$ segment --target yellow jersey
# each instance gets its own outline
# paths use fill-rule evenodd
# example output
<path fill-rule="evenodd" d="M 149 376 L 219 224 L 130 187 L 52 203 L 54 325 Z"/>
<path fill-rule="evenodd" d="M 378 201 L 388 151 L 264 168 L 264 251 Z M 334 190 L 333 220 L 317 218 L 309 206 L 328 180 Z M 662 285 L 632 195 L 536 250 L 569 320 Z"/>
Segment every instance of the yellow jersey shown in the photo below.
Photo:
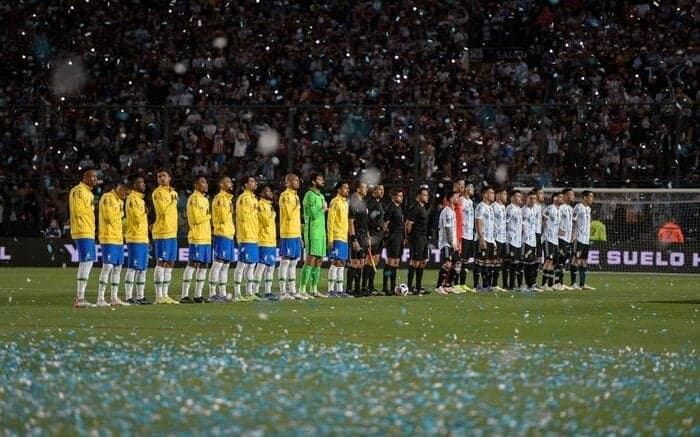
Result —
<path fill-rule="evenodd" d="M 347 242 L 348 240 L 349 228 L 349 204 L 347 198 L 338 195 L 332 199 L 329 207 L 328 220 L 328 242 L 336 241 Z"/>
<path fill-rule="evenodd" d="M 124 241 L 123 232 L 124 201 L 119 198 L 116 192 L 113 190 L 101 196 L 99 203 L 99 220 L 98 235 L 100 244 L 113 244 L 122 245 Z"/>
<path fill-rule="evenodd" d="M 279 199 L 280 217 L 280 234 L 281 238 L 294 238 L 301 237 L 301 203 L 297 191 L 288 188 L 281 194 Z"/>
<path fill-rule="evenodd" d="M 69 197 L 70 223 L 71 238 L 76 239 L 88 238 L 95 239 L 95 219 L 94 196 L 90 187 L 81 181 L 80 183 L 71 189 Z"/>
<path fill-rule="evenodd" d="M 220 191 L 213 199 L 211 208 L 212 210 L 212 215 L 213 235 L 233 239 L 235 234 L 235 228 L 233 220 L 233 194 L 224 191 Z"/>
<path fill-rule="evenodd" d="M 198 191 L 196 191 L 189 196 L 187 203 L 187 216 L 189 228 L 188 237 L 189 244 L 211 244 L 211 223 L 210 206 L 209 201 L 205 195 Z"/>
<path fill-rule="evenodd" d="M 178 194 L 173 188 L 169 187 L 160 186 L 152 192 L 152 198 L 156 215 L 156 219 L 152 228 L 152 235 L 154 239 L 165 239 L 177 237 L 177 230 L 178 214 L 177 210 Z"/>
<path fill-rule="evenodd" d="M 276 222 L 275 224 L 276 215 L 271 201 L 264 199 L 260 199 L 258 204 L 259 210 L 258 209 L 259 230 L 258 245 L 264 247 L 276 247 Z"/>
<path fill-rule="evenodd" d="M 127 243 L 149 243 L 148 232 L 148 223 L 146 207 L 144 198 L 144 194 L 137 191 L 131 191 L 127 198 L 125 207 L 126 217 L 126 228 L 125 235 Z"/>
<path fill-rule="evenodd" d="M 236 204 L 236 219 L 237 239 L 238 243 L 257 243 L 259 230 L 258 213 L 258 201 L 253 192 L 246 190 L 238 197 Z"/>

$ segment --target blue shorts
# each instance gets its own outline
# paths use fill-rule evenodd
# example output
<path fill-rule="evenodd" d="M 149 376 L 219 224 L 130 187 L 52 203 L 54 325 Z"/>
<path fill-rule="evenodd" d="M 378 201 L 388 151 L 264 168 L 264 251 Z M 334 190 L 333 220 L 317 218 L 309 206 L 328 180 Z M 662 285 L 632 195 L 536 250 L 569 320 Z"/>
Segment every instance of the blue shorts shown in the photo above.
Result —
<path fill-rule="evenodd" d="M 175 262 L 177 259 L 178 246 L 176 238 L 170 238 L 166 239 L 154 239 L 154 243 L 155 247 L 154 252 L 155 257 L 158 261 L 169 262 Z"/>
<path fill-rule="evenodd" d="M 258 263 L 259 252 L 258 243 L 240 243 L 239 248 L 239 261 L 248 264 L 253 264 Z"/>
<path fill-rule="evenodd" d="M 295 238 L 280 238 L 280 256 L 283 257 L 293 259 L 297 259 L 301 258 L 302 254 L 302 241 L 300 237 Z"/>
<path fill-rule="evenodd" d="M 127 243 L 128 254 L 127 265 L 129 269 L 140 271 L 146 270 L 148 266 L 148 243 Z"/>
<path fill-rule="evenodd" d="M 348 243 L 336 240 L 332 241 L 332 247 L 328 257 L 332 260 L 347 261 L 349 252 Z"/>
<path fill-rule="evenodd" d="M 116 265 L 120 266 L 124 264 L 124 250 L 123 245 L 115 244 L 102 244 L 102 260 L 103 264 L 107 264 Z"/>
<path fill-rule="evenodd" d="M 212 250 L 211 245 L 207 244 L 189 244 L 188 260 L 191 262 L 196 262 L 204 264 L 210 264 L 211 260 Z"/>
<path fill-rule="evenodd" d="M 267 266 L 275 266 L 277 262 L 277 248 L 275 247 L 259 246 L 259 258 L 258 262 Z"/>
<path fill-rule="evenodd" d="M 74 240 L 76 246 L 78 251 L 79 262 L 96 261 L 96 248 L 94 239 L 86 238 Z"/>
<path fill-rule="evenodd" d="M 220 236 L 213 236 L 213 243 L 212 247 L 213 251 L 213 257 L 215 260 L 219 260 L 227 262 L 231 262 L 236 261 L 233 239 L 228 238 Z"/>

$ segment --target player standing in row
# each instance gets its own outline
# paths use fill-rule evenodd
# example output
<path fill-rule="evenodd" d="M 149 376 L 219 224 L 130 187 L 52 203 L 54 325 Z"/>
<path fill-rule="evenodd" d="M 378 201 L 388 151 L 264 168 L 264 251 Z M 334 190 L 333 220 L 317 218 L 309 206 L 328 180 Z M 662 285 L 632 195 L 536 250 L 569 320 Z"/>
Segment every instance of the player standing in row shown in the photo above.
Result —
<path fill-rule="evenodd" d="M 427 238 L 429 214 L 428 210 L 426 206 L 429 199 L 429 192 L 427 188 L 420 188 L 416 196 L 416 201 L 409 207 L 405 225 L 410 255 L 407 284 L 409 289 L 414 294 L 426 294 L 426 290 L 422 286 L 423 271 L 427 263 L 428 255 Z M 412 287 L 415 275 L 416 286 Z"/>
<path fill-rule="evenodd" d="M 475 275 L 481 272 L 482 280 L 482 287 L 475 290 L 479 291 L 492 291 L 491 287 L 494 270 L 492 266 L 496 248 L 495 241 L 495 219 L 492 205 L 495 198 L 495 193 L 493 188 L 487 186 L 482 188 L 482 200 L 475 209 L 475 225 L 479 243 L 479 247 L 476 258 L 476 266 Z"/>
<path fill-rule="evenodd" d="M 536 197 L 535 209 L 537 218 L 536 231 L 537 246 L 536 247 L 536 260 L 539 270 L 539 263 L 544 262 L 542 261 L 543 253 L 543 247 L 544 243 L 542 238 L 543 228 L 542 215 L 546 205 L 544 204 L 545 198 L 545 194 L 542 187 L 536 187 L 534 190 Z M 544 286 L 546 280 L 543 275 L 542 284 Z"/>
<path fill-rule="evenodd" d="M 536 292 L 541 291 L 536 285 L 537 279 L 538 262 L 536 254 L 537 252 L 537 231 L 538 221 L 537 192 L 534 190 L 528 193 L 525 206 L 521 208 L 522 224 L 522 261 L 524 269 L 525 281 L 528 290 Z"/>
<path fill-rule="evenodd" d="M 545 208 L 542 214 L 543 230 L 543 235 L 544 239 L 543 244 L 544 253 L 543 280 L 543 289 L 546 291 L 553 289 L 558 290 L 562 289 L 560 285 L 554 287 L 555 269 L 558 264 L 559 248 L 558 249 L 559 237 L 559 230 L 561 218 L 561 213 L 559 209 L 561 204 L 561 193 L 556 193 L 552 195 L 552 203 Z"/>
<path fill-rule="evenodd" d="M 562 203 L 559 209 L 561 218 L 559 232 L 559 247 L 558 264 L 556 270 L 556 277 L 555 281 L 563 290 L 572 290 L 573 288 L 564 284 L 564 276 L 567 266 L 571 268 L 572 235 L 573 205 L 575 198 L 575 194 L 571 188 L 566 188 L 561 191 Z"/>
<path fill-rule="evenodd" d="M 594 193 L 589 190 L 584 190 L 582 194 L 582 201 L 575 206 L 573 212 L 573 230 L 572 241 L 574 241 L 574 254 L 575 258 L 572 264 L 572 281 L 574 285 L 574 289 L 595 290 L 596 289 L 586 284 L 587 274 L 587 262 L 590 239 L 591 211 L 591 206 L 594 199 Z M 578 271 L 578 285 L 575 280 Z"/>
<path fill-rule="evenodd" d="M 403 251 L 405 237 L 404 235 L 405 229 L 403 212 L 401 207 L 404 195 L 402 191 L 398 188 L 391 189 L 391 200 L 386 209 L 384 218 L 386 222 L 387 232 L 387 260 L 383 272 L 383 279 L 382 292 L 386 295 L 393 295 L 396 287 L 397 268 L 398 268 Z"/>
<path fill-rule="evenodd" d="M 205 303 L 202 293 L 207 276 L 207 269 L 211 261 L 211 223 L 210 204 L 206 195 L 208 191 L 208 182 L 205 176 L 198 176 L 195 180 L 193 193 L 188 197 L 186 209 L 189 230 L 188 235 L 189 250 L 188 255 L 188 262 L 183 274 L 182 285 L 182 292 L 180 303 Z M 193 276 L 195 280 L 195 299 L 190 298 L 189 291 Z"/>
<path fill-rule="evenodd" d="M 298 195 L 298 191 L 300 184 L 299 177 L 294 174 L 288 174 L 285 178 L 286 190 L 279 196 L 280 226 L 280 267 L 279 272 L 280 300 L 286 300 L 293 299 L 296 294 L 296 266 L 298 261 L 301 257 L 303 252 L 301 234 L 301 203 Z"/>
<path fill-rule="evenodd" d="M 347 199 L 349 194 L 349 184 L 345 182 L 340 182 L 337 187 L 337 194 L 331 201 L 328 213 L 328 232 L 327 236 L 328 240 L 329 256 L 331 264 L 328 274 L 328 297 L 352 297 L 343 288 L 344 266 L 348 259 L 349 251 L 348 245 L 349 225 L 349 203 Z"/>
<path fill-rule="evenodd" d="M 367 295 L 367 290 L 362 287 L 362 283 L 366 284 L 362 277 L 367 255 L 367 250 L 369 242 L 369 214 L 367 206 L 366 198 L 368 190 L 366 183 L 360 181 L 355 184 L 355 192 L 349 197 L 349 223 L 351 250 L 350 266 L 348 269 L 348 291 L 358 297 Z"/>
<path fill-rule="evenodd" d="M 462 211 L 462 227 L 458 229 L 458 235 L 461 239 L 460 250 L 461 248 L 461 268 L 459 273 L 458 288 L 462 291 L 472 291 L 478 286 L 478 274 L 476 274 L 474 260 L 476 255 L 477 243 L 474 241 L 475 235 L 474 203 L 473 205 L 474 189 L 473 184 L 469 183 L 463 188 L 460 203 Z M 473 271 L 473 283 L 474 289 L 468 287 L 466 283 L 468 270 Z"/>
<path fill-rule="evenodd" d="M 459 179 L 453 183 L 452 193 L 457 193 L 457 199 L 454 206 L 455 220 L 455 227 L 457 235 L 457 253 L 458 255 L 462 253 L 461 244 L 462 240 L 461 236 L 464 223 L 463 199 L 463 194 L 465 187 L 465 183 L 464 179 Z M 453 289 L 466 292 L 464 283 L 466 280 L 466 265 L 464 268 L 461 259 L 457 259 L 452 265 L 456 275 L 456 279 L 453 284 Z M 465 273 L 464 280 L 460 282 L 463 269 Z"/>
<path fill-rule="evenodd" d="M 277 250 L 276 245 L 277 241 L 276 228 L 276 214 L 273 208 L 274 195 L 269 185 L 263 185 L 258 190 L 258 207 L 259 239 L 258 237 L 259 250 L 258 263 L 255 270 L 255 287 L 254 294 L 259 296 L 259 287 L 262 282 L 264 285 L 264 299 L 277 300 L 277 296 L 272 293 L 272 285 L 274 278 L 274 273 L 277 260 Z"/>
<path fill-rule="evenodd" d="M 504 282 L 504 288 L 511 290 L 522 291 L 523 279 L 522 249 L 523 231 L 523 221 L 521 209 L 522 197 L 520 190 L 513 190 L 510 194 L 510 204 L 507 206 L 505 214 L 506 218 L 506 234 L 507 240 L 506 253 L 503 270 Z"/>
<path fill-rule="evenodd" d="M 99 202 L 99 219 L 98 234 L 102 250 L 102 267 L 99 279 L 97 307 L 130 305 L 118 299 L 118 291 L 120 286 L 121 270 L 124 263 L 124 238 L 123 234 L 124 202 L 129 192 L 128 186 L 119 182 L 114 189 L 102 195 Z M 107 286 L 110 286 L 111 296 L 109 304 L 105 300 L 105 293 Z"/>
<path fill-rule="evenodd" d="M 304 265 L 302 269 L 299 292 L 294 298 L 303 299 L 311 298 L 307 293 L 307 286 L 311 281 L 312 292 L 321 297 L 318 288 L 322 261 L 326 254 L 327 245 L 326 238 L 326 225 L 325 214 L 328 209 L 327 203 L 321 191 L 325 183 L 324 175 L 313 171 L 310 176 L 311 184 L 311 189 L 306 192 L 302 203 L 304 223 L 303 233 L 306 256 Z M 342 286 L 342 276 L 339 280 Z M 338 281 L 337 277 L 334 281 Z"/>
<path fill-rule="evenodd" d="M 460 193 L 454 191 L 449 193 L 444 206 L 440 213 L 438 221 L 438 246 L 442 263 L 439 272 L 435 292 L 438 294 L 445 295 L 455 291 L 452 287 L 455 273 L 452 264 L 458 260 L 457 225 L 455 210 L 459 201 Z"/>
<path fill-rule="evenodd" d="M 83 172 L 82 181 L 72 188 L 69 195 L 69 209 L 71 229 L 71 236 L 74 241 L 78 251 L 79 263 L 76 280 L 77 286 L 77 292 L 74 304 L 75 308 L 88 308 L 97 306 L 85 300 L 85 293 L 91 269 L 96 257 L 95 236 L 96 232 L 94 198 L 92 191 L 97 183 L 96 169 L 86 168 Z"/>
<path fill-rule="evenodd" d="M 259 259 L 259 251 L 258 240 L 259 230 L 258 201 L 255 194 L 257 182 L 253 176 L 246 176 L 244 180 L 244 191 L 237 199 L 235 208 L 236 216 L 235 223 L 239 248 L 239 260 L 234 272 L 234 298 L 238 300 L 260 300 L 254 293 L 255 275 L 255 267 Z M 242 295 L 241 289 L 244 276 L 246 280 L 246 296 Z"/>
<path fill-rule="evenodd" d="M 502 269 L 503 263 L 506 256 L 507 237 L 506 236 L 506 203 L 508 199 L 507 189 L 499 187 L 496 191 L 496 198 L 492 205 L 494 213 L 494 237 L 496 244 L 496 251 L 492 266 L 493 269 L 491 285 L 494 291 L 505 291 L 507 287 L 509 273 Z M 503 270 L 503 287 L 498 286 L 499 273 Z"/>
<path fill-rule="evenodd" d="M 386 229 L 385 212 L 383 203 L 384 191 L 384 186 L 380 184 L 374 187 L 371 191 L 371 195 L 367 202 L 367 207 L 369 215 L 369 237 L 367 258 L 365 263 L 362 288 L 368 290 L 369 294 L 374 295 L 378 295 L 375 285 L 375 275 L 377 267 L 383 247 L 384 234 Z"/>
<path fill-rule="evenodd" d="M 125 294 L 126 302 L 130 304 L 152 304 L 145 297 L 145 287 L 148 262 L 149 243 L 147 210 L 144 195 L 146 187 L 143 177 L 137 177 L 132 180 L 131 190 L 127 198 L 125 206 L 126 222 L 125 238 L 127 245 L 128 262 L 125 278 Z M 133 289 L 136 283 L 136 299 L 133 298 Z"/>
<path fill-rule="evenodd" d="M 209 300 L 213 302 L 223 302 L 228 300 L 227 284 L 230 263 L 236 261 L 234 240 L 235 234 L 235 227 L 233 221 L 233 196 L 234 184 L 230 177 L 222 177 L 219 181 L 219 192 L 212 201 L 211 207 L 213 239 L 212 243 L 213 261 L 209 274 Z"/>
<path fill-rule="evenodd" d="M 169 289 L 174 263 L 177 259 L 178 246 L 177 242 L 178 214 L 177 208 L 178 200 L 178 193 L 171 187 L 172 175 L 168 169 L 161 169 L 156 174 L 158 186 L 152 193 L 152 197 L 156 218 L 151 230 L 154 243 L 154 253 L 157 263 L 154 272 L 154 284 L 156 295 L 156 304 L 175 304 L 180 303 L 169 297 Z"/>

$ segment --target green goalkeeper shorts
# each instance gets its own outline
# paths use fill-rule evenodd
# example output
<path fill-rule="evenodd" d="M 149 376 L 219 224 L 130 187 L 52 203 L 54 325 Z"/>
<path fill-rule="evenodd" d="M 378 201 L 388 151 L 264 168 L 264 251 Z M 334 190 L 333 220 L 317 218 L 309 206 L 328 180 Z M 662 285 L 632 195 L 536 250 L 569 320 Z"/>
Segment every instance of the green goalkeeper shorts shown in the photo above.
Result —
<path fill-rule="evenodd" d="M 307 256 L 311 256 L 321 258 L 325 257 L 327 248 L 326 245 L 326 239 L 324 238 L 322 239 L 312 239 L 305 241 L 305 252 Z"/>

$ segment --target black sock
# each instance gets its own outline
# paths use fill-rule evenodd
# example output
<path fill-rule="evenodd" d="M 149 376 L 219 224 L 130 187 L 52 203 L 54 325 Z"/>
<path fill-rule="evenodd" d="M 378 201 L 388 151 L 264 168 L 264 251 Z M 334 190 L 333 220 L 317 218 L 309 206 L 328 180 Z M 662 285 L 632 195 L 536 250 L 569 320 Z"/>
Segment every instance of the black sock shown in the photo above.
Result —
<path fill-rule="evenodd" d="M 518 263 L 514 266 L 513 270 L 515 270 L 517 275 L 517 286 L 518 288 L 522 288 L 523 282 L 523 265 L 522 263 Z M 513 285 L 512 281 L 511 280 L 511 285 Z"/>
<path fill-rule="evenodd" d="M 482 266 L 482 286 L 486 288 L 491 286 L 491 275 L 492 269 L 490 265 L 486 265 Z"/>
<path fill-rule="evenodd" d="M 482 266 L 478 264 L 475 264 L 473 272 L 473 287 L 476 288 L 479 286 L 479 276 L 481 272 Z"/>
<path fill-rule="evenodd" d="M 542 274 L 542 286 L 543 286 L 547 285 L 548 277 L 548 273 L 547 275 L 548 270 L 545 270 L 543 267 Z"/>
<path fill-rule="evenodd" d="M 355 293 L 359 293 L 360 291 L 361 284 L 362 280 L 362 269 L 360 268 L 356 268 L 354 273 L 355 283 L 355 287 L 354 289 Z"/>
<path fill-rule="evenodd" d="M 586 284 L 586 280 L 587 266 L 579 266 L 578 271 L 579 269 L 579 285 L 582 286 Z"/>
<path fill-rule="evenodd" d="M 391 274 L 391 267 L 389 266 L 385 266 L 383 270 L 382 281 L 382 291 L 387 293 L 388 289 L 388 284 Z"/>
<path fill-rule="evenodd" d="M 392 266 L 391 268 L 390 266 L 390 282 L 391 286 L 390 290 L 392 293 L 394 289 L 395 290 L 396 285 L 397 269 L 397 268 Z"/>
<path fill-rule="evenodd" d="M 467 267 L 464 265 L 463 265 L 459 273 L 459 277 L 458 282 L 461 286 L 462 285 L 466 284 L 467 276 Z"/>
<path fill-rule="evenodd" d="M 514 273 L 513 265 L 511 261 L 504 261 L 502 269 L 502 279 L 503 287 L 507 289 L 512 288 L 513 281 L 510 280 L 511 275 L 512 271 Z"/>
<path fill-rule="evenodd" d="M 439 271 L 437 281 L 436 288 L 446 286 L 449 279 L 449 269 L 447 269 L 444 264 L 443 266 L 441 266 Z"/>
<path fill-rule="evenodd" d="M 419 267 L 420 268 L 416 268 L 416 288 L 420 290 L 422 287 L 422 283 L 423 273 L 424 269 Z"/>
<path fill-rule="evenodd" d="M 415 270 L 415 268 L 411 266 L 409 266 L 408 269 L 408 277 L 407 284 L 410 291 L 413 287 L 412 288 L 414 278 Z"/>
<path fill-rule="evenodd" d="M 370 265 L 368 271 L 369 275 L 368 284 L 368 288 L 371 290 L 375 290 L 375 277 L 376 273 L 374 268 Z"/>
<path fill-rule="evenodd" d="M 508 277 L 507 281 L 504 277 L 504 283 L 506 284 L 506 288 L 511 289 L 515 286 L 515 279 L 517 270 L 520 265 L 519 263 L 506 262 L 507 269 L 508 273 Z"/>
<path fill-rule="evenodd" d="M 362 274 L 362 290 L 374 288 L 373 287 L 373 281 L 371 281 L 372 277 L 372 268 L 370 265 L 366 264 L 363 269 Z"/>
<path fill-rule="evenodd" d="M 576 285 L 577 273 L 577 268 L 578 266 L 572 264 L 570 265 L 571 285 Z"/>
<path fill-rule="evenodd" d="M 348 267 L 347 268 L 347 287 L 346 287 L 348 291 L 352 291 L 354 288 L 355 272 L 356 268 L 350 266 Z"/>

